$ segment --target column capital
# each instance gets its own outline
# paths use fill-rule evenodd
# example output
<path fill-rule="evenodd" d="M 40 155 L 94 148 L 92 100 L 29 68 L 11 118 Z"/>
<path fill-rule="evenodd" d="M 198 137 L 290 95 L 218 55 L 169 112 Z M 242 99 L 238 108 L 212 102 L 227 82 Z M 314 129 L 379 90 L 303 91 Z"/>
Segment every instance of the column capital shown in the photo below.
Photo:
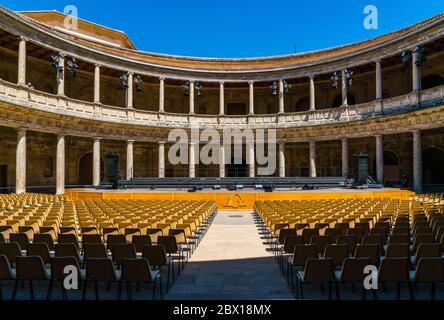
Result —
<path fill-rule="evenodd" d="M 100 68 L 103 66 L 97 63 L 94 63 L 94 65 L 96 68 Z"/>
<path fill-rule="evenodd" d="M 341 137 L 341 141 L 348 141 L 349 138 L 347 137 Z"/>
<path fill-rule="evenodd" d="M 421 130 L 417 129 L 415 129 L 413 130 L 410 131 L 414 134 L 417 134 L 421 132 Z"/>
<path fill-rule="evenodd" d="M 28 129 L 25 127 L 18 127 L 17 129 L 16 127 L 17 133 L 26 134 L 26 133 Z"/>
<path fill-rule="evenodd" d="M 377 63 L 381 63 L 382 62 L 382 58 L 377 58 L 373 60 L 375 61 L 373 62 Z"/>
<path fill-rule="evenodd" d="M 159 78 L 160 81 L 165 81 L 165 77 L 162 76 L 160 77 Z"/>
<path fill-rule="evenodd" d="M 58 139 L 61 138 L 65 137 L 67 135 L 63 132 L 58 132 L 56 135 Z"/>
<path fill-rule="evenodd" d="M 190 83 L 190 85 L 195 83 L 196 81 L 192 79 L 187 81 Z"/>
<path fill-rule="evenodd" d="M 21 35 L 17 37 L 19 41 L 23 41 L 27 42 L 30 40 L 26 37 Z"/>
<path fill-rule="evenodd" d="M 309 74 L 308 76 L 310 80 L 315 80 L 313 79 L 317 76 L 314 74 Z"/>
<path fill-rule="evenodd" d="M 130 71 L 127 72 L 128 76 L 130 76 L 134 75 L 134 72 Z"/>
<path fill-rule="evenodd" d="M 252 80 L 248 81 L 249 86 L 250 85 L 252 85 L 256 82 Z"/>
<path fill-rule="evenodd" d="M 224 85 L 225 82 L 223 81 L 219 81 L 219 85 Z"/>
<path fill-rule="evenodd" d="M 163 141 L 158 141 L 158 144 L 161 145 L 165 145 L 166 143 L 166 142 L 162 140 Z"/>
<path fill-rule="evenodd" d="M 126 140 L 128 144 L 132 144 L 136 141 L 133 139 L 128 139 Z"/>
<path fill-rule="evenodd" d="M 93 139 L 94 141 L 98 141 L 102 140 L 102 137 L 94 137 Z"/>

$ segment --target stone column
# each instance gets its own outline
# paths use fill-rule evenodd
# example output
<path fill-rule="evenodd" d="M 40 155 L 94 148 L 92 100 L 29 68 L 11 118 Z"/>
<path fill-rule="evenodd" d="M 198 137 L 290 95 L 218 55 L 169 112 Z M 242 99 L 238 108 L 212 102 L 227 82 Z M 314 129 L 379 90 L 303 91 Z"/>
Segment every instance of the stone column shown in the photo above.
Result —
<path fill-rule="evenodd" d="M 247 141 L 246 143 L 247 153 L 246 151 L 247 158 L 247 162 L 249 170 L 249 177 L 255 177 L 255 156 L 254 145 L 254 141 Z"/>
<path fill-rule="evenodd" d="M 94 103 L 100 103 L 100 65 L 96 64 L 95 63 L 94 72 Z"/>
<path fill-rule="evenodd" d="M 383 139 L 382 135 L 377 135 L 376 138 L 376 179 L 379 184 L 383 184 L 384 180 L 384 165 L 383 144 Z"/>
<path fill-rule="evenodd" d="M 66 95 L 65 94 L 64 92 L 65 84 L 65 55 L 61 53 L 58 55 L 60 56 L 59 65 L 62 69 L 62 72 L 57 72 L 57 76 L 56 74 L 57 80 L 57 95 L 62 96 Z"/>
<path fill-rule="evenodd" d="M 421 86 L 420 69 L 416 64 L 417 62 L 417 56 L 415 52 L 413 52 L 419 48 L 414 48 L 416 49 L 412 50 L 412 83 L 413 91 L 417 91 L 421 90 Z"/>
<path fill-rule="evenodd" d="M 347 86 L 346 77 L 345 69 L 343 70 L 342 71 L 342 78 L 341 76 L 342 84 L 342 105 L 344 106 L 348 106 L 347 90 Z"/>
<path fill-rule="evenodd" d="M 191 115 L 195 113 L 194 102 L 194 81 L 189 81 L 189 114 L 191 114 Z"/>
<path fill-rule="evenodd" d="M 219 115 L 224 115 L 225 111 L 224 93 L 224 82 L 220 82 L 219 85 Z"/>
<path fill-rule="evenodd" d="M 133 158 L 134 157 L 133 148 L 134 140 L 127 140 L 127 152 L 126 171 L 126 179 L 129 180 L 133 178 L 134 169 L 133 164 L 134 163 Z"/>
<path fill-rule="evenodd" d="M 342 175 L 343 177 L 347 177 L 348 175 L 349 157 L 349 152 L 348 139 L 349 138 L 345 137 L 341 139 L 342 147 Z"/>
<path fill-rule="evenodd" d="M 56 159 L 56 194 L 59 195 L 64 194 L 65 190 L 65 137 L 62 133 L 57 136 Z"/>
<path fill-rule="evenodd" d="M 18 59 L 18 84 L 21 85 L 26 85 L 26 39 L 22 37 L 21 36 L 19 40 Z"/>
<path fill-rule="evenodd" d="M 315 141 L 310 141 L 309 144 L 309 150 L 310 148 L 309 157 L 309 163 L 310 167 L 309 168 L 309 176 L 312 177 L 316 177 L 316 145 Z"/>
<path fill-rule="evenodd" d="M 382 75 L 381 60 L 379 59 L 375 61 L 376 67 L 376 100 L 380 100 L 383 99 L 382 79 Z"/>
<path fill-rule="evenodd" d="M 158 145 L 158 177 L 160 178 L 164 178 L 165 176 L 165 142 L 161 141 L 160 141 Z"/>
<path fill-rule="evenodd" d="M 250 81 L 248 82 L 249 86 L 249 114 L 252 115 L 254 114 L 254 81 Z"/>
<path fill-rule="evenodd" d="M 196 148 L 196 142 L 190 142 L 189 145 L 189 176 L 190 178 L 194 178 L 195 176 L 195 161 L 196 151 L 195 146 Z"/>
<path fill-rule="evenodd" d="M 126 90 L 126 107 L 131 109 L 132 107 L 133 109 L 133 74 L 132 72 L 128 72 L 128 86 Z"/>
<path fill-rule="evenodd" d="M 284 113 L 284 87 L 283 80 L 279 80 L 279 114 Z"/>
<path fill-rule="evenodd" d="M 16 193 L 18 194 L 26 192 L 26 129 L 20 127 L 17 132 L 17 136 L 16 159 Z"/>
<path fill-rule="evenodd" d="M 223 143 L 222 142 L 220 146 L 219 157 L 219 176 L 220 178 L 224 178 L 225 176 L 225 147 Z"/>
<path fill-rule="evenodd" d="M 93 143 L 93 185 L 97 187 L 100 183 L 100 164 L 101 166 L 100 156 L 101 150 L 100 152 L 101 147 L 100 145 L 101 141 L 101 137 L 95 137 Z"/>
<path fill-rule="evenodd" d="M 422 150 L 421 137 L 421 133 L 419 130 L 415 130 L 411 133 L 413 133 L 413 190 L 418 193 L 420 193 L 423 191 L 422 178 Z"/>
<path fill-rule="evenodd" d="M 159 112 L 163 112 L 165 111 L 164 106 L 164 85 L 165 79 L 164 77 L 160 77 L 159 80 Z"/>
<path fill-rule="evenodd" d="M 279 177 L 285 177 L 285 142 L 281 141 L 280 143 L 279 141 Z"/>
<path fill-rule="evenodd" d="M 310 81 L 310 109 L 308 110 L 312 111 L 315 111 L 315 88 L 314 75 L 310 75 L 309 77 Z"/>

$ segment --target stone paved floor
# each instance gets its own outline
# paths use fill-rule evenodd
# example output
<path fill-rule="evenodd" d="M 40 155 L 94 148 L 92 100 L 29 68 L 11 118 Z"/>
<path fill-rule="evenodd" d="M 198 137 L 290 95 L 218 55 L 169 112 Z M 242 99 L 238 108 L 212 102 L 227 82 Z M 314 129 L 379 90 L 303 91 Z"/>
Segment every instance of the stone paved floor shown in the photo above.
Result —
<path fill-rule="evenodd" d="M 267 251 L 254 222 L 250 211 L 219 211 L 212 224 L 200 244 L 166 298 L 171 299 L 185 299 L 189 300 L 200 299 L 290 299 L 294 298 L 281 273 L 272 253 Z"/>

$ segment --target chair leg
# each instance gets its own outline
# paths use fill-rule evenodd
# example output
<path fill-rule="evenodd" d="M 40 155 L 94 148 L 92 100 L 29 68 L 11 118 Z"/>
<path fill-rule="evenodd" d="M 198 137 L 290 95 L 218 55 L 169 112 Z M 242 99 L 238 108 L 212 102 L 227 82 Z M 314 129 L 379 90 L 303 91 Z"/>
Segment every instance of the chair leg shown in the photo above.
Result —
<path fill-rule="evenodd" d="M 62 290 L 62 299 L 64 300 L 68 300 L 67 295 L 67 291 L 64 287 L 62 283 L 61 292 Z"/>
<path fill-rule="evenodd" d="M 367 291 L 364 286 L 362 289 L 362 300 L 365 301 L 366 299 Z"/>
<path fill-rule="evenodd" d="M 413 289 L 412 284 L 409 280 L 408 283 L 410 298 L 411 300 L 415 300 Z"/>
<path fill-rule="evenodd" d="M 336 296 L 337 300 L 340 300 L 340 295 L 338 281 L 336 281 L 334 282 L 336 291 Z"/>
<path fill-rule="evenodd" d="M 397 284 L 397 300 L 400 300 L 401 294 L 401 284 L 399 281 Z"/>
<path fill-rule="evenodd" d="M 378 300 L 377 291 L 373 289 L 372 290 L 373 295 L 374 299 L 374 300 Z"/>
<path fill-rule="evenodd" d="M 162 282 L 162 278 L 160 273 L 159 275 L 159 279 L 160 293 L 160 297 L 162 301 L 163 299 L 163 293 Z"/>
<path fill-rule="evenodd" d="M 136 285 L 136 292 L 140 292 L 140 283 L 139 281 Z"/>
<path fill-rule="evenodd" d="M 436 286 L 435 282 L 432 282 L 431 285 L 431 300 L 435 300 L 435 296 Z M 1 300 L 1 295 L 0 298 Z"/>
<path fill-rule="evenodd" d="M 88 280 L 85 280 L 83 290 L 82 296 L 82 300 L 85 300 L 86 296 L 87 287 L 88 283 Z"/>
<path fill-rule="evenodd" d="M 51 278 L 49 285 L 47 295 L 47 300 L 51 300 L 51 296 L 53 284 L 53 280 Z M 63 287 L 63 284 L 62 285 Z"/>
<path fill-rule="evenodd" d="M 34 291 L 33 282 L 31 279 L 29 282 L 30 288 L 30 292 L 31 300 L 34 300 Z"/>
<path fill-rule="evenodd" d="M 303 283 L 300 279 L 299 281 L 300 291 L 301 295 L 301 299 L 304 300 L 303 285 Z"/>
<path fill-rule="evenodd" d="M 169 289 L 170 279 L 170 274 L 171 264 L 168 264 L 167 269 L 167 286 L 166 290 L 168 293 Z M 160 268 L 159 271 L 160 273 Z"/>
<path fill-rule="evenodd" d="M 94 282 L 95 296 L 96 300 L 99 300 L 99 292 L 98 283 L 99 282 L 95 281 Z"/>
<path fill-rule="evenodd" d="M 122 290 L 122 282 L 121 279 L 118 283 L 117 299 L 117 300 L 121 300 Z"/>
<path fill-rule="evenodd" d="M 17 291 L 18 289 L 19 284 L 20 280 L 18 279 L 17 279 L 14 284 L 13 292 L 12 295 L 11 300 L 15 300 Z"/>
<path fill-rule="evenodd" d="M 3 300 L 2 293 L 1 281 L 0 283 L 0 301 Z"/>
<path fill-rule="evenodd" d="M 127 294 L 128 300 L 132 300 L 132 292 L 131 283 L 129 282 L 127 282 Z"/>
<path fill-rule="evenodd" d="M 332 300 L 332 285 L 331 281 L 329 281 L 328 286 L 328 294 L 329 300 Z"/>
<path fill-rule="evenodd" d="M 152 300 L 155 300 L 155 294 L 157 279 L 155 278 L 153 282 L 153 289 Z"/>

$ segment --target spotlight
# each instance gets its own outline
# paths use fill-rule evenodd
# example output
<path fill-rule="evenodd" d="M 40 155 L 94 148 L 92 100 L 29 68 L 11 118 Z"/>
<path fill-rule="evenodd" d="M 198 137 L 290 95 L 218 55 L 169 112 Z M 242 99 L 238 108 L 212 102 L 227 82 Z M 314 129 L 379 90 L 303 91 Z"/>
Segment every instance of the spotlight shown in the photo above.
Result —
<path fill-rule="evenodd" d="M 198 97 L 203 96 L 203 86 L 200 82 L 196 82 L 195 85 L 196 93 Z"/>
<path fill-rule="evenodd" d="M 338 82 L 340 78 L 338 72 L 334 72 L 332 76 L 331 77 L 331 88 L 335 89 L 338 88 Z"/>
<path fill-rule="evenodd" d="M 353 71 L 349 69 L 345 69 L 346 83 L 347 86 L 350 87 L 352 86 L 353 82 L 353 81 L 352 77 L 354 73 Z"/>
<path fill-rule="evenodd" d="M 423 65 L 426 61 L 426 58 L 424 54 L 426 51 L 426 49 L 424 48 L 417 47 L 413 52 L 416 56 L 416 63 L 415 63 L 417 67 L 419 67 Z"/>
<path fill-rule="evenodd" d="M 74 57 L 67 59 L 66 64 L 66 68 L 68 76 L 68 77 L 72 78 L 76 76 L 76 70 L 78 67 L 77 63 Z"/>
<path fill-rule="evenodd" d="M 189 81 L 187 81 L 182 85 L 183 91 L 183 95 L 185 96 L 189 96 L 190 92 L 189 89 L 190 91 L 190 86 Z"/>
<path fill-rule="evenodd" d="M 128 89 L 128 74 L 126 73 L 124 73 L 120 75 L 120 78 L 119 76 L 121 86 L 126 89 L 127 87 Z"/>
<path fill-rule="evenodd" d="M 63 72 L 63 68 L 64 67 L 60 66 L 60 62 L 62 58 L 60 54 L 55 54 L 57 55 L 51 55 L 52 63 L 53 66 L 56 70 L 59 73 Z"/>
<path fill-rule="evenodd" d="M 283 83 L 284 93 L 287 94 L 289 93 L 291 88 L 291 84 L 284 80 Z"/>
<path fill-rule="evenodd" d="M 278 93 L 278 85 L 276 81 L 274 82 L 270 85 L 271 93 L 272 96 L 276 96 Z"/>
<path fill-rule="evenodd" d="M 133 80 L 135 84 L 136 91 L 139 92 L 143 89 L 142 88 L 143 81 L 140 75 L 135 75 L 133 79 L 135 80 Z"/>

